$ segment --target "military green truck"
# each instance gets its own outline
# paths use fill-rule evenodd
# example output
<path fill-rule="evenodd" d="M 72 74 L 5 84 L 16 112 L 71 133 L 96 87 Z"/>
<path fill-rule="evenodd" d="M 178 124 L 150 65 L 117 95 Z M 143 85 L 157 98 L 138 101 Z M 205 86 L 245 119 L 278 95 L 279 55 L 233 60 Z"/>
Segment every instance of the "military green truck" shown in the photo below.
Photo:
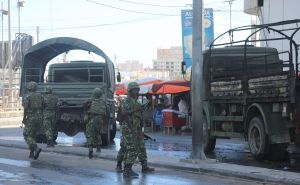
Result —
<path fill-rule="evenodd" d="M 203 53 L 203 69 L 204 93 L 203 98 L 204 111 L 203 122 L 207 132 L 205 132 L 205 152 L 215 150 L 216 138 L 244 138 L 248 141 L 250 152 L 254 158 L 258 160 L 265 159 L 277 160 L 281 159 L 285 156 L 288 145 L 293 144 L 300 145 L 300 118 L 299 113 L 300 107 L 300 83 L 298 59 L 299 40 L 295 39 L 299 33 L 299 20 L 293 20 L 265 25 L 249 26 L 242 27 L 230 30 L 219 37 L 213 42 L 210 48 Z M 235 33 L 240 34 L 244 31 L 251 33 L 246 39 L 235 41 L 232 39 L 239 37 Z M 229 42 L 219 42 L 229 34 Z M 261 33 L 260 38 L 252 39 L 256 33 Z"/>
<path fill-rule="evenodd" d="M 106 56 L 104 52 L 92 44 L 80 39 L 67 37 L 59 37 L 43 41 L 31 47 L 25 55 L 23 61 L 21 83 L 20 96 L 25 96 L 28 92 L 26 86 L 30 81 L 34 81 L 38 83 L 38 92 L 44 93 L 45 86 L 51 86 L 54 94 L 58 96 L 59 102 L 59 107 L 57 112 L 56 137 L 58 132 L 63 132 L 69 136 L 73 136 L 80 132 L 84 132 L 85 128 L 84 115 L 87 110 L 86 103 L 91 98 L 93 89 L 97 87 L 103 90 L 103 98 L 107 105 L 107 120 L 105 120 L 105 130 L 102 134 L 103 144 L 106 145 L 115 137 L 116 131 L 114 100 L 114 96 L 115 76 L 114 65 L 110 59 Z M 84 60 L 72 61 L 65 63 L 55 63 L 48 66 L 48 74 L 46 69 L 47 63 L 60 54 L 68 52 L 72 50 L 80 50 L 95 54 L 103 58 L 102 62 Z M 44 134 L 37 135 L 37 140 L 42 141 L 44 140 Z"/>

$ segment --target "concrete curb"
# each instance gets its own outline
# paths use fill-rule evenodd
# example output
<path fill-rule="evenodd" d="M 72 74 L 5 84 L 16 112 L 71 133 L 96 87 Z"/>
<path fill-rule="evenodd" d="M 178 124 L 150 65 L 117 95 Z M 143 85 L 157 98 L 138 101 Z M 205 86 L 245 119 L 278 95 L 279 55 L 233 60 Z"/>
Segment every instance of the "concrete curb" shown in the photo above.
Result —
<path fill-rule="evenodd" d="M 242 178 L 246 179 L 255 180 L 262 182 L 280 183 L 284 184 L 295 185 L 300 185 L 300 177 L 299 173 L 276 170 L 257 167 L 237 165 L 233 164 L 215 162 L 217 161 L 210 159 L 204 161 L 200 161 L 187 159 L 181 159 L 173 157 L 166 157 L 162 155 L 148 155 L 148 162 L 151 166 L 158 167 L 168 168 L 177 170 L 194 172 L 203 173 L 212 173 L 226 176 Z M 43 152 L 47 152 L 63 154 L 70 155 L 83 156 L 87 156 L 88 149 L 81 147 L 73 147 L 57 146 L 54 148 L 46 148 L 45 144 L 42 144 Z M 100 153 L 95 153 L 94 158 L 116 161 L 117 151 L 109 149 L 102 149 Z M 10 147 L 22 149 L 28 149 L 24 141 L 14 141 L 0 140 L 0 146 L 6 147 Z"/>

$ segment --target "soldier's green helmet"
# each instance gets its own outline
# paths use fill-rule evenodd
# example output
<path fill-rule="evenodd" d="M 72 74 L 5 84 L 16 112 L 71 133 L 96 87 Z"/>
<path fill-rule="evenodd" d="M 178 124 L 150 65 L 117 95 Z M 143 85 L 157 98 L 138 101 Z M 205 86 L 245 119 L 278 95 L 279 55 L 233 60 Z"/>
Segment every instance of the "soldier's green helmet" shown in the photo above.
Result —
<path fill-rule="evenodd" d="M 46 86 L 45 91 L 47 94 L 51 94 L 52 92 L 52 88 L 50 86 Z"/>
<path fill-rule="evenodd" d="M 101 97 L 103 92 L 102 91 L 100 88 L 95 88 L 93 91 L 93 97 L 96 98 L 100 98 Z"/>
<path fill-rule="evenodd" d="M 32 81 L 28 83 L 27 88 L 29 91 L 35 91 L 37 88 L 37 83 Z"/>
<path fill-rule="evenodd" d="M 140 88 L 137 82 L 130 82 L 127 87 L 127 90 L 128 92 L 134 89 L 140 89 Z"/>

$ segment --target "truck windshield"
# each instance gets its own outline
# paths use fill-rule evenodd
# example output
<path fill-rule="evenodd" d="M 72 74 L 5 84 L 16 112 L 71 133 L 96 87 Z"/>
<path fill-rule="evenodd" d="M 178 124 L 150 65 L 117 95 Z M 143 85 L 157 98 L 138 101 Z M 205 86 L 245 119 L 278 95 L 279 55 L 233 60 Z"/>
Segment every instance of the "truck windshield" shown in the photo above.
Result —
<path fill-rule="evenodd" d="M 103 68 L 86 69 L 70 68 L 67 69 L 65 68 L 61 69 L 54 69 L 52 74 L 53 76 L 53 82 L 104 82 L 104 72 Z"/>

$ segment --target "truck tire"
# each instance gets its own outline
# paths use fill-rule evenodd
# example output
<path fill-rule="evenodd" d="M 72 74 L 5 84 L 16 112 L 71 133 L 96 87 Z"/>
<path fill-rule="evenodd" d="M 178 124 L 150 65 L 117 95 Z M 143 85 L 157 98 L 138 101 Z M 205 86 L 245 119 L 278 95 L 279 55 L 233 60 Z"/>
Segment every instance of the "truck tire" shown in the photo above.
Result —
<path fill-rule="evenodd" d="M 203 131 L 204 131 L 203 135 L 204 141 L 203 143 L 204 147 L 204 151 L 205 153 L 209 153 L 213 151 L 215 148 L 216 143 L 216 139 L 215 137 L 211 137 L 210 132 L 210 130 L 208 130 L 208 125 L 206 115 L 203 115 Z M 206 131 L 208 132 L 205 132 Z"/>
<path fill-rule="evenodd" d="M 248 143 L 250 151 L 250 152 L 254 158 L 254 159 L 258 160 L 262 160 L 266 157 L 269 152 L 269 148 L 270 148 L 268 141 L 268 137 L 266 134 L 262 119 L 259 117 L 253 117 L 250 122 L 249 124 L 248 131 Z"/>

